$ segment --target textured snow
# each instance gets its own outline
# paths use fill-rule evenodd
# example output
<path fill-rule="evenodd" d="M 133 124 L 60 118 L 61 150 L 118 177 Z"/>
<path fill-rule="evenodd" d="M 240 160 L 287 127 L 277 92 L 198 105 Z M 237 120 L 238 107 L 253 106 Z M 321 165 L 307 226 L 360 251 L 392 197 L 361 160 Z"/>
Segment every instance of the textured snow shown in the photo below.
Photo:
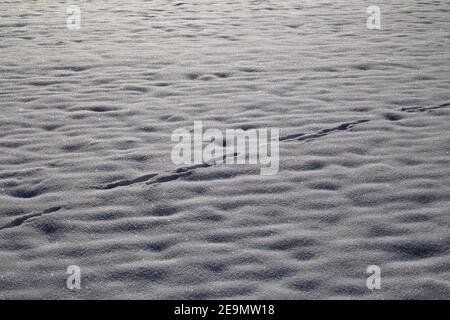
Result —
<path fill-rule="evenodd" d="M 251 299 L 433 299 L 450 297 L 450 157 L 450 3 L 446 1 L 400 1 L 198 0 L 173 1 L 113 0 L 76 1 L 81 9 L 81 30 L 67 30 L 66 0 L 39 1 L 1 0 L 0 21 L 0 299 L 102 298 L 185 299 L 237 298 Z M 273 176 L 259 176 L 259 166 L 221 165 L 193 168 L 176 167 L 171 161 L 171 133 L 178 128 L 189 128 L 200 119 L 205 128 L 234 129 L 281 128 L 280 172 Z M 82 290 L 72 292 L 66 288 L 67 266 L 78 265 L 82 272 Z M 381 7 L 382 30 L 368 30 L 366 7 L 373 4 Z M 382 288 L 372 291 L 366 288 L 367 266 L 381 266 Z"/>

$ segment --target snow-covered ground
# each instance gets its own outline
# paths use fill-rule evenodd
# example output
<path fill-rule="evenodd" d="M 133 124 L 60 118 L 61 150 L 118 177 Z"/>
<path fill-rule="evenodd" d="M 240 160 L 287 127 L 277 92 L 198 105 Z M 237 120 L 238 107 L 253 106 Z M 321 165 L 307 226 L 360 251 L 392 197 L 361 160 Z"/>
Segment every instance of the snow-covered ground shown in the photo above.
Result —
<path fill-rule="evenodd" d="M 34 1 L 0 0 L 0 298 L 80 298 L 209 299 L 213 298 L 312 299 L 450 298 L 450 19 L 449 1 L 339 0 L 335 1 L 265 0 L 153 0 Z M 299 137 L 280 141 L 280 171 L 274 176 L 260 176 L 260 165 L 215 165 L 186 171 L 171 162 L 172 132 L 201 120 L 205 128 L 236 129 L 280 128 L 281 136 Z M 66 288 L 67 266 L 80 266 L 82 289 L 72 291 Z M 66 26 L 68 4 L 81 8 L 81 29 L 72 31 Z M 375 5 L 381 9 L 381 30 L 368 30 L 366 7 Z M 381 267 L 381 289 L 369 290 L 366 286 L 368 265 Z"/>

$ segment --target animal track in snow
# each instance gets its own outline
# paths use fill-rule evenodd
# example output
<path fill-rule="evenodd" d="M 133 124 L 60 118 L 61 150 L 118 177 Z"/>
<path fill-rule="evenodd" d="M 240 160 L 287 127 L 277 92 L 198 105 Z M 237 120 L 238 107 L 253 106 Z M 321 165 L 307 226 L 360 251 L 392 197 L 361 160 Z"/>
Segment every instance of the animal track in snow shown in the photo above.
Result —
<path fill-rule="evenodd" d="M 210 161 L 186 167 L 182 167 L 170 172 L 157 174 L 156 173 L 148 174 L 132 179 L 127 179 L 116 181 L 95 187 L 99 189 L 107 190 L 119 187 L 132 185 L 138 183 L 145 182 L 149 185 L 173 181 L 183 177 L 189 176 L 194 170 L 209 167 L 223 163 L 228 159 L 237 156 L 237 153 L 225 155 L 218 159 L 214 159 Z M 278 138 L 281 141 L 308 141 L 323 137 L 336 132 L 350 130 L 356 125 L 370 121 L 370 120 L 365 119 L 356 121 L 344 123 L 331 128 L 323 129 L 315 133 L 308 134 L 304 133 L 292 134 Z"/>
<path fill-rule="evenodd" d="M 21 225 L 27 221 L 33 218 L 42 216 L 43 215 L 56 212 L 62 209 L 62 207 L 60 206 L 55 206 L 57 207 L 52 207 L 41 212 L 39 212 L 31 213 L 20 216 L 16 218 L 10 222 L 2 226 L 0 226 L 0 230 L 16 227 Z"/>
<path fill-rule="evenodd" d="M 122 186 L 126 186 L 146 181 L 158 175 L 159 174 L 153 173 L 152 174 L 148 174 L 132 179 L 127 179 L 115 181 L 104 185 L 99 186 L 96 188 L 106 190 L 111 189 Z"/>
<path fill-rule="evenodd" d="M 293 134 L 282 137 L 280 137 L 280 141 L 290 141 L 295 140 L 302 141 L 316 139 L 330 134 L 337 131 L 343 131 L 348 130 L 352 128 L 356 125 L 361 123 L 365 123 L 371 120 L 364 119 L 366 120 L 361 120 L 353 122 L 344 123 L 332 128 L 324 129 L 321 130 L 316 133 L 310 134 L 301 133 L 297 134 Z"/>
<path fill-rule="evenodd" d="M 431 111 L 448 107 L 450 107 L 450 103 L 445 103 L 437 106 L 427 107 L 405 107 L 401 108 L 401 111 L 406 112 L 412 113 L 413 112 L 424 112 Z"/>

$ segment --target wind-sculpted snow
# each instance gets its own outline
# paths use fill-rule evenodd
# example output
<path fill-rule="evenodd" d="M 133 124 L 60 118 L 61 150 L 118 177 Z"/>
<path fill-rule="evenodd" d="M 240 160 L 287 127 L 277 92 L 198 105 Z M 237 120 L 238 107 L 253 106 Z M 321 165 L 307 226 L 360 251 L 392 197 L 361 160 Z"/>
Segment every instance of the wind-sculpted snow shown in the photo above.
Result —
<path fill-rule="evenodd" d="M 450 237 L 449 230 L 450 182 L 450 35 L 450 4 L 445 1 L 285 1 L 203 0 L 195 1 L 143 0 L 77 1 L 81 11 L 81 30 L 69 30 L 66 25 L 68 1 L 2 1 L 0 16 L 0 299 L 39 299 L 132 298 L 155 299 L 342 299 L 447 299 L 450 295 Z M 179 165 L 171 163 L 172 132 L 180 128 L 191 129 L 195 121 L 202 121 L 205 128 L 236 129 L 280 128 L 279 173 L 261 177 L 258 165 L 231 165 L 223 162 L 234 153 L 206 163 Z M 366 29 L 367 7 L 373 4 L 381 7 L 381 30 Z M 67 269 L 71 264 L 81 267 L 81 290 L 66 289 Z M 381 290 L 366 288 L 367 266 L 381 267 Z"/>

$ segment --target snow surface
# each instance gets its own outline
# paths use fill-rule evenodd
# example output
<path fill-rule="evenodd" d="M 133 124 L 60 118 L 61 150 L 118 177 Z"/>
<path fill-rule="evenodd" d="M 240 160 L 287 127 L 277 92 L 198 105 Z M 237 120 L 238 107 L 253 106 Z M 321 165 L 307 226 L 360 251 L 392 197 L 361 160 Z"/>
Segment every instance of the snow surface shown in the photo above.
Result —
<path fill-rule="evenodd" d="M 446 1 L 338 0 L 334 1 L 266 0 L 185 0 L 175 1 L 113 0 L 73 1 L 81 7 L 81 30 L 66 29 L 68 1 L 35 1 L 1 0 L 0 19 L 0 299 L 83 299 L 87 298 L 198 299 L 227 298 L 258 299 L 434 299 L 450 297 L 450 157 L 450 3 Z M 281 136 L 298 136 L 280 141 L 280 172 L 273 176 L 259 176 L 259 165 L 219 165 L 185 170 L 171 163 L 171 133 L 178 128 L 191 128 L 195 120 L 201 120 L 206 128 L 228 129 L 281 128 Z M 78 265 L 82 272 L 82 290 L 71 291 L 66 288 L 67 266 Z M 382 288 L 372 291 L 366 288 L 367 266 L 381 266 Z M 379 5 L 382 16 L 382 30 L 367 30 L 368 5 Z"/>

